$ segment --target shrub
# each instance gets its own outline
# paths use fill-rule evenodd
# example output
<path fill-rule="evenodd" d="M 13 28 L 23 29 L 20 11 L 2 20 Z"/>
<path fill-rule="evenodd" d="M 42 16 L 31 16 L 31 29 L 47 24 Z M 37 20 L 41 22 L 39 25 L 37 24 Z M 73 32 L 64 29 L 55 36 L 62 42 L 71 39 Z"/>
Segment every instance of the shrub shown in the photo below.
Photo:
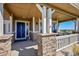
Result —
<path fill-rule="evenodd" d="M 79 56 L 79 44 L 74 44 L 73 47 L 73 52 L 75 56 Z"/>

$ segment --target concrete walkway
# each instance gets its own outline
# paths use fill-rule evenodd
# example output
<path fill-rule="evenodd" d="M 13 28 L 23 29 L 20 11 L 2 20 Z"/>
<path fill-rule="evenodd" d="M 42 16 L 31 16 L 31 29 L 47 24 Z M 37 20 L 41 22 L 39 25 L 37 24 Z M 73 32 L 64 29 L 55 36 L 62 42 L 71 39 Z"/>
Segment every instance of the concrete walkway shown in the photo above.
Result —
<path fill-rule="evenodd" d="M 11 55 L 14 56 L 36 56 L 37 55 L 37 51 L 38 47 L 37 46 L 37 42 L 35 41 L 19 41 L 21 42 L 16 42 L 12 44 L 12 51 Z"/>

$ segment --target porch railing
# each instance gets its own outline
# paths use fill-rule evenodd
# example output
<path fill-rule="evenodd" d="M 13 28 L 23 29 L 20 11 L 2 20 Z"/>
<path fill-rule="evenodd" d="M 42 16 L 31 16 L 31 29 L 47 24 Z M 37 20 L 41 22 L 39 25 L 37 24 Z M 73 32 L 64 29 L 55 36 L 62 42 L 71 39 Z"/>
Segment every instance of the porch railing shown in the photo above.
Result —
<path fill-rule="evenodd" d="M 57 51 L 59 51 L 67 47 L 72 45 L 72 44 L 76 43 L 78 38 L 78 34 L 72 34 L 68 35 L 58 36 L 56 36 L 57 44 Z"/>

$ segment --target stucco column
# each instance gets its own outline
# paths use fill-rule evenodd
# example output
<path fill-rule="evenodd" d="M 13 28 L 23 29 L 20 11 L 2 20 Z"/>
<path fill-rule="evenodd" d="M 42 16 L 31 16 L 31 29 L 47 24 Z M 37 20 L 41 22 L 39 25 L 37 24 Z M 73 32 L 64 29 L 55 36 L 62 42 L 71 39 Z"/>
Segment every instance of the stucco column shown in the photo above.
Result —
<path fill-rule="evenodd" d="M 47 11 L 47 31 L 48 33 L 52 33 L 52 14 L 56 11 L 51 9 L 52 8 L 48 8 Z"/>
<path fill-rule="evenodd" d="M 35 32 L 35 17 L 33 17 L 33 32 Z"/>
<path fill-rule="evenodd" d="M 43 6 L 42 11 L 42 32 L 43 34 L 47 33 L 46 30 L 46 8 L 47 7 Z"/>
<path fill-rule="evenodd" d="M 59 21 L 57 19 L 57 32 L 59 32 Z"/>
<path fill-rule="evenodd" d="M 13 25 L 13 15 L 11 13 L 10 20 L 10 33 L 14 32 L 13 31 L 13 27 L 12 29 Z"/>
<path fill-rule="evenodd" d="M 48 33 L 52 33 L 52 12 L 51 8 L 48 8 L 47 13 L 47 31 Z"/>
<path fill-rule="evenodd" d="M 3 34 L 3 4 L 1 2 L 0 7 L 0 36 L 4 35 Z"/>
<path fill-rule="evenodd" d="M 79 18 L 77 18 L 76 23 L 76 31 L 79 31 Z"/>
<path fill-rule="evenodd" d="M 78 33 L 79 35 L 79 18 L 77 18 L 76 23 L 76 30 Z M 79 36 L 78 34 L 77 40 L 79 43 Z"/>
<path fill-rule="evenodd" d="M 42 15 L 42 32 L 43 34 L 47 33 L 46 28 L 46 20 L 47 22 L 46 17 L 46 6 L 41 6 L 40 4 L 36 4 L 37 8 L 38 8 Z"/>

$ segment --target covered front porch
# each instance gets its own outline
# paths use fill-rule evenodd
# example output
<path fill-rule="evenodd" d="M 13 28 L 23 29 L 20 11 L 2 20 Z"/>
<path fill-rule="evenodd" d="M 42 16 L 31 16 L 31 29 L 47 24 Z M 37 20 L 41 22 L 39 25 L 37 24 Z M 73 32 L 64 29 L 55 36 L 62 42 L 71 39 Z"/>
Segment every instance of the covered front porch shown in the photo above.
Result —
<path fill-rule="evenodd" d="M 74 56 L 73 47 L 73 45 L 77 43 L 77 40 L 74 39 L 77 39 L 78 35 L 76 34 L 70 34 L 72 35 L 68 35 L 58 36 L 56 37 L 57 43 L 56 57 L 57 56 Z M 12 49 L 11 56 L 38 56 L 38 42 L 36 41 L 19 41 L 21 42 L 16 42 L 13 44 L 12 45 Z M 73 40 L 72 41 L 72 39 L 73 39 Z"/>
<path fill-rule="evenodd" d="M 79 39 L 78 40 L 79 33 L 78 35 L 79 31 L 79 11 L 74 5 L 76 4 L 55 4 L 51 3 L 53 4 L 1 4 L 0 9 L 0 16 L 1 20 L 0 22 L 1 28 L 0 32 L 1 40 L 1 42 L 3 38 L 6 39 L 4 36 L 5 35 L 7 37 L 6 35 L 10 34 L 12 35 L 8 35 L 11 37 L 10 43 L 11 41 L 10 46 L 9 46 L 6 48 L 10 47 L 9 52 L 10 50 L 10 54 L 8 55 L 12 55 L 29 56 L 27 55 L 31 56 L 36 55 L 40 56 L 38 55 L 44 56 L 42 55 L 51 56 L 62 55 L 66 56 L 70 55 L 74 55 L 73 52 L 72 46 L 77 43 Z M 75 23 L 75 28 L 74 32 L 70 33 L 71 34 L 60 35 L 59 28 L 59 24 L 60 22 L 71 21 L 69 20 L 75 21 L 73 20 L 77 21 Z M 6 49 L 4 48 L 3 48 L 4 50 Z M 11 48 L 12 49 L 12 53 L 11 50 Z M 5 53 L 4 55 L 6 55 Z M 18 41 L 20 42 L 17 42 Z M 12 48 L 11 47 L 12 45 Z"/>

